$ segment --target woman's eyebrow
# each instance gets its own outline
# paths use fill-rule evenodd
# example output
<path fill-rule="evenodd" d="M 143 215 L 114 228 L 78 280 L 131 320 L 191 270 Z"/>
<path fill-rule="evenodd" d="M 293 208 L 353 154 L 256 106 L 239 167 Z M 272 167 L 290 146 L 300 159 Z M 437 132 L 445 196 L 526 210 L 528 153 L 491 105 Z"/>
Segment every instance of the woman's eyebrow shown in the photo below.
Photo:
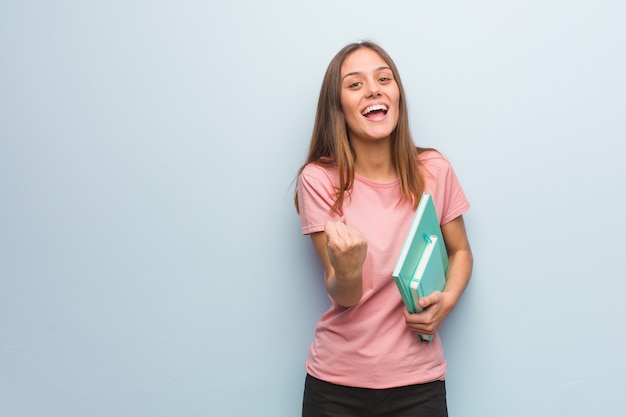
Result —
<path fill-rule="evenodd" d="M 346 74 L 342 77 L 342 81 L 343 80 L 347 77 L 354 75 L 358 75 L 362 73 L 358 71 L 354 71 L 356 72 L 351 72 Z M 386 66 L 381 66 L 372 71 L 373 72 L 377 72 L 383 70 L 391 70 L 391 68 Z"/>

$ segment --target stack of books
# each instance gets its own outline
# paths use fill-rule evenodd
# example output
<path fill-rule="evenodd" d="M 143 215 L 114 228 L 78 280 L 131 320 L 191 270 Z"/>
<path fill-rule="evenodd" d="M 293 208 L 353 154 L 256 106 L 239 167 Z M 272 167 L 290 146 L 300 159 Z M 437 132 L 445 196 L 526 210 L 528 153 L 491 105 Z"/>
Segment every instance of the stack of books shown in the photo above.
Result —
<path fill-rule="evenodd" d="M 392 274 L 406 308 L 411 313 L 419 313 L 423 311 L 418 302 L 420 298 L 428 295 L 435 291 L 443 291 L 446 281 L 446 274 L 449 262 L 445 245 L 431 194 L 424 193 L 420 200 L 412 223 L 405 240 Z M 432 340 L 431 336 L 419 335 L 424 340 Z"/>

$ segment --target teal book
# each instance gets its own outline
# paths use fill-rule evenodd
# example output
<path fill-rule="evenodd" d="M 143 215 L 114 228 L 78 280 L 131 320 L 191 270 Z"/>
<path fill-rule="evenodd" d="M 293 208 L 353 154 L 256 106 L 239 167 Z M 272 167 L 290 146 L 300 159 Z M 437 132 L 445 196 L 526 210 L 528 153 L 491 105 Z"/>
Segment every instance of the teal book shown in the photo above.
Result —
<path fill-rule="evenodd" d="M 411 292 L 411 283 L 414 278 L 418 265 L 426 247 L 434 240 L 436 242 L 431 249 L 433 253 L 428 257 L 430 262 L 439 261 L 445 277 L 449 263 L 444 241 L 431 194 L 423 193 L 419 203 L 415 215 L 392 273 L 393 278 L 398 288 L 403 301 L 409 313 L 417 313 L 422 310 L 416 305 Z M 427 284 L 424 288 L 430 288 Z"/>
<path fill-rule="evenodd" d="M 414 305 L 417 313 L 419 313 L 423 311 L 418 302 L 420 298 L 424 297 L 436 291 L 443 291 L 446 283 L 445 272 L 443 264 L 439 255 L 439 239 L 434 235 L 424 237 L 427 242 L 419 261 L 415 272 L 410 282 L 409 286 L 412 299 Z"/>
<path fill-rule="evenodd" d="M 428 295 L 436 291 L 443 291 L 446 283 L 446 278 L 443 264 L 439 255 L 439 240 L 435 235 L 427 236 L 423 236 L 427 241 L 426 245 L 418 263 L 414 276 L 410 282 L 409 287 L 413 303 L 418 314 L 424 310 L 419 306 L 419 299 Z M 427 341 L 432 340 L 432 336 L 420 334 L 421 339 Z"/>

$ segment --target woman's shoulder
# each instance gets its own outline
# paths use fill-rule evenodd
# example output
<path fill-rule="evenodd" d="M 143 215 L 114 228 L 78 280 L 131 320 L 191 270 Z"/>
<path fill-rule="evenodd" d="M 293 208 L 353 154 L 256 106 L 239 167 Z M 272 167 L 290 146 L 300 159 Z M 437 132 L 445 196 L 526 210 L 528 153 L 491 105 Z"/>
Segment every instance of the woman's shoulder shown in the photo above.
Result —
<path fill-rule="evenodd" d="M 430 170 L 448 169 L 450 163 L 446 156 L 436 149 L 429 148 L 427 149 L 420 149 L 418 152 L 418 157 L 419 163 Z"/>
<path fill-rule="evenodd" d="M 338 171 L 335 166 L 329 164 L 314 162 L 312 162 L 305 165 L 300 173 L 298 181 L 300 185 L 308 184 L 315 188 L 321 187 L 330 189 L 334 189 L 337 185 L 339 181 Z"/>
<path fill-rule="evenodd" d="M 337 177 L 338 170 L 333 164 L 323 161 L 318 162 L 312 162 L 305 165 L 301 172 L 301 176 L 306 176 L 320 178 L 331 178 L 333 179 Z"/>

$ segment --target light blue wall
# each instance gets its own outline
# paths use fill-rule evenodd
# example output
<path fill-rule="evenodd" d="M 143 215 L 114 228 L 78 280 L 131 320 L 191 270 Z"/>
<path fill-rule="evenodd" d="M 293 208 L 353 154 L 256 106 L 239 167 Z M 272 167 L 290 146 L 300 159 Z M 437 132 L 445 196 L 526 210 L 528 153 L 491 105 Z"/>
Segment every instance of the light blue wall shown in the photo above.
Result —
<path fill-rule="evenodd" d="M 305 155 L 322 75 L 329 60 L 345 43 L 366 38 L 380 42 L 397 61 L 408 95 L 413 131 L 419 145 L 439 148 L 451 159 L 473 205 L 465 218 L 476 258 L 472 284 L 442 330 L 449 366 L 448 385 L 450 414 L 463 417 L 624 416 L 626 380 L 625 272 L 626 106 L 626 7 L 624 1 L 339 1 L 321 0 L 304 3 L 281 1 L 4 1 L 0 5 L 0 415 L 10 417 L 210 416 L 283 417 L 299 415 L 305 358 L 315 321 L 326 306 L 319 267 L 291 203 L 291 182 Z"/>

